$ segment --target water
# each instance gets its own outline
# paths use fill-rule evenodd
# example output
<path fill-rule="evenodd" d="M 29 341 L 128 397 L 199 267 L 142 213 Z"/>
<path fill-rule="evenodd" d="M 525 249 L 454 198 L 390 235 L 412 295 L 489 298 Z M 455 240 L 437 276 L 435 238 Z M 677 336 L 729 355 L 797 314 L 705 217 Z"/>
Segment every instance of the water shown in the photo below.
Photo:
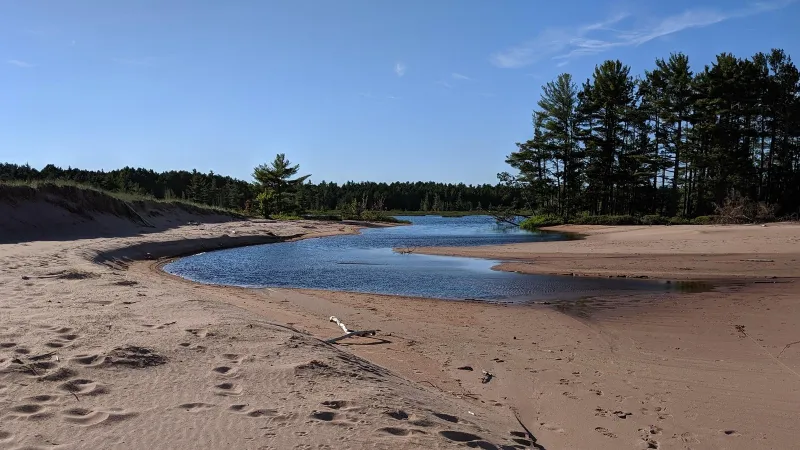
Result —
<path fill-rule="evenodd" d="M 364 229 L 361 235 L 338 236 L 216 251 L 183 258 L 165 266 L 166 271 L 197 282 L 248 287 L 277 287 L 321 289 L 448 299 L 472 299 L 518 301 L 575 298 L 605 292 L 663 290 L 668 285 L 646 280 L 599 279 L 538 275 L 527 275 L 491 270 L 499 261 L 465 258 L 396 253 L 391 249 L 430 246 L 470 246 L 558 240 L 570 238 L 560 234 L 527 232 L 511 226 L 500 226 L 489 216 L 470 216 L 458 218 L 446 218 L 435 216 L 399 217 L 413 222 L 411 226 Z"/>

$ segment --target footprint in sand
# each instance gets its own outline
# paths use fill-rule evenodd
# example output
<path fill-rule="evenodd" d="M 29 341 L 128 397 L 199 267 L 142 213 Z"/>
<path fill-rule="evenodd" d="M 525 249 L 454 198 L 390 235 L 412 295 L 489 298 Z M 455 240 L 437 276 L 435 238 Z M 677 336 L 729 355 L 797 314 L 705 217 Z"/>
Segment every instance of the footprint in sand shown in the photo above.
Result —
<path fill-rule="evenodd" d="M 14 436 L 12 433 L 5 431 L 0 430 L 0 443 L 7 443 L 13 440 Z"/>
<path fill-rule="evenodd" d="M 229 407 L 229 410 L 235 413 L 244 415 L 251 418 L 268 417 L 274 418 L 279 417 L 287 418 L 289 417 L 279 415 L 277 410 L 273 409 L 264 408 L 256 409 L 249 408 L 249 405 L 243 404 L 234 404 Z"/>
<path fill-rule="evenodd" d="M 248 417 L 255 418 L 262 417 L 266 417 L 275 416 L 278 414 L 277 410 L 271 409 L 267 409 L 264 408 L 260 409 L 256 409 L 243 413 Z"/>
<path fill-rule="evenodd" d="M 332 409 L 338 410 L 350 405 L 350 403 L 346 401 L 340 400 L 332 400 L 328 401 L 323 401 L 321 404 L 326 407 Z M 397 413 L 406 414 L 401 411 Z M 409 416 L 405 415 L 405 419 Z"/>
<path fill-rule="evenodd" d="M 56 403 L 59 398 L 58 396 L 50 395 L 38 395 L 36 396 L 28 397 L 23 400 L 29 401 L 35 403 L 41 404 Z"/>
<path fill-rule="evenodd" d="M 393 411 L 388 411 L 384 413 L 395 420 L 408 420 L 409 416 L 405 411 L 401 410 L 397 410 Z M 333 409 L 337 409 L 339 408 L 335 408 Z"/>
<path fill-rule="evenodd" d="M 554 424 L 544 423 L 540 423 L 540 426 L 549 431 L 557 433 L 565 433 L 566 430 Z"/>
<path fill-rule="evenodd" d="M 446 431 L 440 431 L 439 434 L 449 440 L 457 442 L 463 442 L 482 441 L 483 438 L 474 434 L 460 431 L 444 430 Z"/>
<path fill-rule="evenodd" d="M 83 366 L 90 367 L 95 367 L 100 366 L 106 361 L 106 357 L 102 355 L 97 355 L 93 354 L 89 355 L 81 354 L 73 357 L 71 360 Z"/>
<path fill-rule="evenodd" d="M 39 380 L 52 382 L 55 381 L 64 381 L 74 377 L 79 374 L 74 370 L 63 367 L 52 373 L 46 375 L 39 378 Z"/>
<path fill-rule="evenodd" d="M 215 335 L 213 332 L 209 332 L 208 330 L 204 329 L 188 329 L 184 330 L 200 338 L 202 338 L 211 337 Z"/>
<path fill-rule="evenodd" d="M 618 411 L 614 411 L 613 414 L 618 418 L 622 419 L 626 419 L 627 417 L 632 415 L 632 413 L 628 412 Z"/>
<path fill-rule="evenodd" d="M 65 422 L 77 424 L 83 426 L 90 426 L 94 425 L 114 423 L 123 421 L 135 416 L 137 414 L 120 408 L 96 409 L 96 410 L 81 408 L 73 408 L 67 410 L 62 413 L 62 418 Z"/>
<path fill-rule="evenodd" d="M 197 402 L 192 403 L 187 403 L 179 405 L 178 408 L 186 410 L 188 412 L 200 412 L 212 409 L 217 405 L 207 403 Z"/>
<path fill-rule="evenodd" d="M 40 420 L 48 418 L 52 415 L 45 406 L 38 404 L 25 404 L 11 407 L 9 411 L 8 417 L 20 419 L 33 420 Z"/>
<path fill-rule="evenodd" d="M 414 434 L 427 434 L 427 432 L 423 430 L 417 429 L 409 429 L 397 427 L 385 427 L 375 430 L 380 433 L 384 433 L 389 435 L 399 437 L 408 436 Z"/>
<path fill-rule="evenodd" d="M 238 396 L 242 394 L 242 387 L 233 383 L 226 382 L 218 384 L 214 388 L 214 392 L 216 395 L 227 396 Z"/>
<path fill-rule="evenodd" d="M 71 345 L 74 341 L 80 337 L 78 334 L 72 333 L 72 328 L 62 328 L 54 331 L 57 333 L 57 337 L 48 342 L 44 345 L 50 348 L 62 348 Z M 65 330 L 62 333 L 61 330 Z"/>
<path fill-rule="evenodd" d="M 603 427 L 596 427 L 595 430 L 596 431 L 602 434 L 607 437 L 612 438 L 616 438 L 617 436 L 613 433 L 611 432 L 607 429 Z"/>
<path fill-rule="evenodd" d="M 449 414 L 433 412 L 431 413 L 438 418 L 446 421 L 452 423 L 459 423 L 460 421 L 458 417 Z"/>
<path fill-rule="evenodd" d="M 339 414 L 334 412 L 328 411 L 315 411 L 310 414 L 310 418 L 321 421 L 330 422 L 336 420 L 341 416 Z"/>
<path fill-rule="evenodd" d="M 649 449 L 658 449 L 661 447 L 660 446 L 659 442 L 653 439 L 646 439 L 644 443 L 646 447 L 644 448 Z"/>
<path fill-rule="evenodd" d="M 220 367 L 215 367 L 212 371 L 219 375 L 229 377 L 233 377 L 237 375 L 238 371 L 238 369 L 233 367 L 227 366 L 218 366 Z"/>
<path fill-rule="evenodd" d="M 94 396 L 108 393 L 108 389 L 105 387 L 92 380 L 86 379 L 74 379 L 60 385 L 59 389 L 72 394 L 87 396 Z"/>

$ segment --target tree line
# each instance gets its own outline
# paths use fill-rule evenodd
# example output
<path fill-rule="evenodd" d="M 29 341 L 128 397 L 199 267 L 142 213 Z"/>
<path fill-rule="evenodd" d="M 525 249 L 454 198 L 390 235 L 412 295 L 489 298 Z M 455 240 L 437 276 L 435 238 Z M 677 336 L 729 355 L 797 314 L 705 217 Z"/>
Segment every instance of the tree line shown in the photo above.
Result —
<path fill-rule="evenodd" d="M 497 174 L 502 182 L 521 189 L 525 205 L 538 213 L 569 217 L 580 215 L 652 215 L 692 217 L 715 214 L 721 206 L 732 202 L 758 204 L 761 210 L 780 215 L 796 214 L 800 207 L 800 74 L 789 56 L 779 49 L 742 59 L 726 52 L 698 71 L 693 73 L 687 56 L 679 52 L 655 61 L 655 67 L 638 77 L 632 77 L 630 67 L 615 59 L 597 65 L 591 77 L 578 86 L 568 72 L 545 84 L 533 116 L 533 135 L 508 156 L 507 163 L 518 172 Z"/>
<path fill-rule="evenodd" d="M 258 215 L 257 206 L 265 201 L 271 211 L 286 213 L 300 213 L 310 211 L 333 211 L 356 205 L 359 209 L 385 211 L 423 211 L 430 212 L 487 210 L 497 208 L 521 208 L 524 204 L 521 188 L 502 183 L 474 185 L 427 182 L 395 182 L 391 183 L 359 182 L 336 183 L 323 181 L 317 184 L 310 183 L 304 178 L 298 183 L 283 185 L 275 181 L 285 175 L 291 178 L 296 172 L 286 175 L 285 171 L 292 168 L 284 157 L 282 163 L 277 160 L 271 164 L 284 164 L 277 175 L 272 175 L 264 169 L 274 170 L 269 166 L 259 166 L 254 171 L 254 183 L 210 172 L 182 171 L 156 172 L 148 169 L 127 167 L 109 171 L 94 171 L 71 168 L 63 169 L 50 164 L 39 170 L 26 165 L 6 164 L 0 163 L 0 181 L 17 181 L 21 182 L 67 180 L 114 192 L 121 192 L 153 197 L 159 199 L 180 199 L 230 209 L 251 211 Z"/>

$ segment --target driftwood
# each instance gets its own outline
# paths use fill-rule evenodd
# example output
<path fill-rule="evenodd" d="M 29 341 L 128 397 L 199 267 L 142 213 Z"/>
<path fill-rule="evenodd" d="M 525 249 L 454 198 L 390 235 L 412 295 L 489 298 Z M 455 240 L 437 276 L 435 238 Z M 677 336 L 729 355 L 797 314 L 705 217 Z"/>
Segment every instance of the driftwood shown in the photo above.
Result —
<path fill-rule="evenodd" d="M 378 330 L 362 330 L 364 331 L 349 330 L 339 319 L 334 316 L 329 317 L 329 321 L 335 323 L 343 330 L 345 334 L 341 336 L 334 338 L 326 340 L 325 342 L 330 344 L 335 343 L 341 340 L 353 337 L 374 336 Z"/>

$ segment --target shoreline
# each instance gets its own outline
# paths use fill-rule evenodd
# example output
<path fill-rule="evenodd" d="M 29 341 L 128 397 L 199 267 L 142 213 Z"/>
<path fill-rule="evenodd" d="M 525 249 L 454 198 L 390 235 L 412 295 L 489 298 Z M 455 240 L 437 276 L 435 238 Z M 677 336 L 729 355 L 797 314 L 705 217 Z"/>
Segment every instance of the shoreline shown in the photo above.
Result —
<path fill-rule="evenodd" d="M 743 225 L 661 226 L 563 226 L 543 228 L 544 231 L 581 234 L 583 239 L 469 247 L 420 247 L 413 250 L 420 254 L 479 258 L 502 261 L 492 269 L 530 274 L 612 278 L 648 279 L 665 281 L 676 280 L 725 280 L 735 278 L 766 279 L 794 279 L 800 276 L 793 268 L 800 259 L 800 225 L 793 223 L 777 223 L 767 227 Z M 746 234 L 744 242 L 724 243 L 724 237 L 739 233 Z M 761 246 L 760 238 L 769 235 L 769 245 Z"/>

